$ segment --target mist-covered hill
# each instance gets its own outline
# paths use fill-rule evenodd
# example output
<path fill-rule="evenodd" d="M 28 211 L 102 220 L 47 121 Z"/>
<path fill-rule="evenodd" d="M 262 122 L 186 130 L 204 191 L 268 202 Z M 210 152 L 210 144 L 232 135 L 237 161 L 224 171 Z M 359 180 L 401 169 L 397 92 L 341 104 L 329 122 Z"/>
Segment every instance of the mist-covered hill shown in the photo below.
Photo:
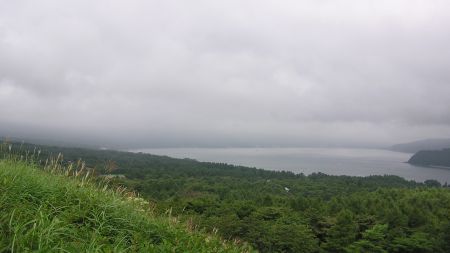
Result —
<path fill-rule="evenodd" d="M 450 139 L 423 139 L 425 140 L 420 140 L 412 142 L 399 144 L 394 145 L 388 148 L 390 150 L 409 153 L 416 153 L 423 150 L 440 150 L 448 148 L 450 148 Z"/>

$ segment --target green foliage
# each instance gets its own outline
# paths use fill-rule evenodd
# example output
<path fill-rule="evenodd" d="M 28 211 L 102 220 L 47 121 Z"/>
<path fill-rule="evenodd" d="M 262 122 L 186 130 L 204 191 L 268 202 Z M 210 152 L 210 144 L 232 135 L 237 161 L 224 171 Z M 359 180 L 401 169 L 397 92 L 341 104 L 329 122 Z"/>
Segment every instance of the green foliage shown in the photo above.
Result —
<path fill-rule="evenodd" d="M 386 249 L 387 245 L 388 247 L 386 239 L 388 230 L 388 224 L 378 224 L 365 231 L 362 235 L 362 239 L 355 242 L 346 248 L 346 252 L 358 252 L 364 253 L 362 252 L 383 253 L 387 253 Z"/>
<path fill-rule="evenodd" d="M 342 252 L 345 247 L 356 240 L 356 238 L 358 231 L 358 226 L 354 220 L 353 213 L 347 210 L 342 210 L 337 214 L 336 218 L 336 222 L 332 225 L 328 231 L 327 235 L 327 239 L 323 245 L 324 248 L 331 252 Z"/>
<path fill-rule="evenodd" d="M 187 232 L 184 226 L 165 217 L 152 215 L 148 209 L 148 202 L 132 195 L 128 196 L 106 188 L 100 189 L 97 184 L 89 181 L 85 177 L 79 178 L 69 178 L 54 172 L 42 171 L 34 166 L 21 161 L 15 161 L 2 159 L 0 163 L 0 252 L 157 252 L 236 252 L 251 251 L 247 248 L 236 246 L 230 243 L 226 243 L 214 236 L 208 236 L 195 231 Z"/>
<path fill-rule="evenodd" d="M 434 241 L 431 237 L 431 235 L 423 232 L 416 232 L 409 236 L 395 238 L 390 247 L 393 252 L 410 253 L 420 252 L 421 253 L 428 253 L 437 252 L 438 249 L 435 249 Z"/>
<path fill-rule="evenodd" d="M 86 167 L 93 168 L 117 167 L 110 173 L 125 175 L 125 178 L 112 179 L 111 184 L 118 186 L 125 186 L 140 193 L 145 199 L 155 204 L 154 212 L 161 215 L 169 212 L 181 220 L 212 233 L 216 233 L 228 240 L 246 241 L 262 252 L 435 252 L 439 253 L 450 252 L 450 190 L 433 181 L 422 183 L 408 181 L 396 176 L 377 176 L 365 177 L 333 176 L 317 173 L 308 176 L 286 172 L 277 172 L 224 164 L 198 162 L 190 159 L 176 159 L 145 154 L 135 154 L 126 152 L 47 147 L 41 147 L 40 160 L 45 161 L 43 154 L 63 152 L 66 160 L 76 161 L 80 158 L 86 161 Z"/>

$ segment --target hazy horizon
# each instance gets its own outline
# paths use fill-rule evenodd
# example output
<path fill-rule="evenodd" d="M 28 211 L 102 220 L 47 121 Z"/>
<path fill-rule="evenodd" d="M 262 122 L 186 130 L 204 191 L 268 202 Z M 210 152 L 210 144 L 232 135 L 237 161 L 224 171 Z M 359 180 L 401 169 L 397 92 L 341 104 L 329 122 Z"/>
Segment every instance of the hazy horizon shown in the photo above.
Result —
<path fill-rule="evenodd" d="M 448 138 L 450 134 L 450 47 L 450 2 L 442 0 L 320 1 L 229 1 L 223 2 L 201 1 L 92 1 L 21 0 L 13 1 L 0 0 L 0 136 L 31 140 L 46 140 L 63 143 L 118 148 L 185 147 L 386 147 L 393 144 L 431 138 Z"/>

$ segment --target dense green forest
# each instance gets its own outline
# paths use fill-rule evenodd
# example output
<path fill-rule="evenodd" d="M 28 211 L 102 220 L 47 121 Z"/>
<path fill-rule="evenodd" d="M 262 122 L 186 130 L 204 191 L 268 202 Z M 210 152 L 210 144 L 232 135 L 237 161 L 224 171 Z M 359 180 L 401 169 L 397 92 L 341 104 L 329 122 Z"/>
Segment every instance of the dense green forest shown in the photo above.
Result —
<path fill-rule="evenodd" d="M 430 180 L 420 183 L 406 180 L 396 176 L 379 176 L 363 177 L 333 176 L 317 173 L 308 176 L 286 172 L 277 172 L 224 164 L 198 162 L 190 159 L 178 159 L 139 153 L 71 148 L 47 147 L 23 144 L 12 147 L 26 157 L 38 149 L 40 163 L 45 165 L 47 156 L 63 152 L 66 164 L 82 159 L 88 167 L 100 174 L 107 174 L 114 186 L 125 186 L 139 193 L 150 202 L 154 212 L 176 216 L 201 230 L 219 234 L 226 239 L 248 242 L 261 252 L 450 252 L 450 189 L 434 180 Z"/>
<path fill-rule="evenodd" d="M 424 166 L 434 166 L 449 167 L 450 169 L 450 148 L 446 149 L 438 150 L 432 150 L 420 151 L 415 154 L 409 159 L 408 163 Z"/>

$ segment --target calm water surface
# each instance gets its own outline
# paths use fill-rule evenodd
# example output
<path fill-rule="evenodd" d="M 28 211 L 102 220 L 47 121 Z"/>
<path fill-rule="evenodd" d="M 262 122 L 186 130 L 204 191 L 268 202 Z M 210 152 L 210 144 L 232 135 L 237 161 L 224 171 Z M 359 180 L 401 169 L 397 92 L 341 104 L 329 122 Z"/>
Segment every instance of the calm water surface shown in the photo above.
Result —
<path fill-rule="evenodd" d="M 443 183 L 450 182 L 450 170 L 444 169 L 430 168 L 413 166 L 405 162 L 412 156 L 412 154 L 376 149 L 312 148 L 166 148 L 162 149 L 151 149 L 131 150 L 134 152 L 141 152 L 159 155 L 165 155 L 177 158 L 190 158 L 202 161 L 227 163 L 231 164 L 275 170 L 286 170 L 298 173 L 310 174 L 314 172 L 321 172 L 326 174 L 335 175 L 365 176 L 374 175 L 397 175 L 411 180 L 422 181 L 429 179 L 435 179 Z"/>

